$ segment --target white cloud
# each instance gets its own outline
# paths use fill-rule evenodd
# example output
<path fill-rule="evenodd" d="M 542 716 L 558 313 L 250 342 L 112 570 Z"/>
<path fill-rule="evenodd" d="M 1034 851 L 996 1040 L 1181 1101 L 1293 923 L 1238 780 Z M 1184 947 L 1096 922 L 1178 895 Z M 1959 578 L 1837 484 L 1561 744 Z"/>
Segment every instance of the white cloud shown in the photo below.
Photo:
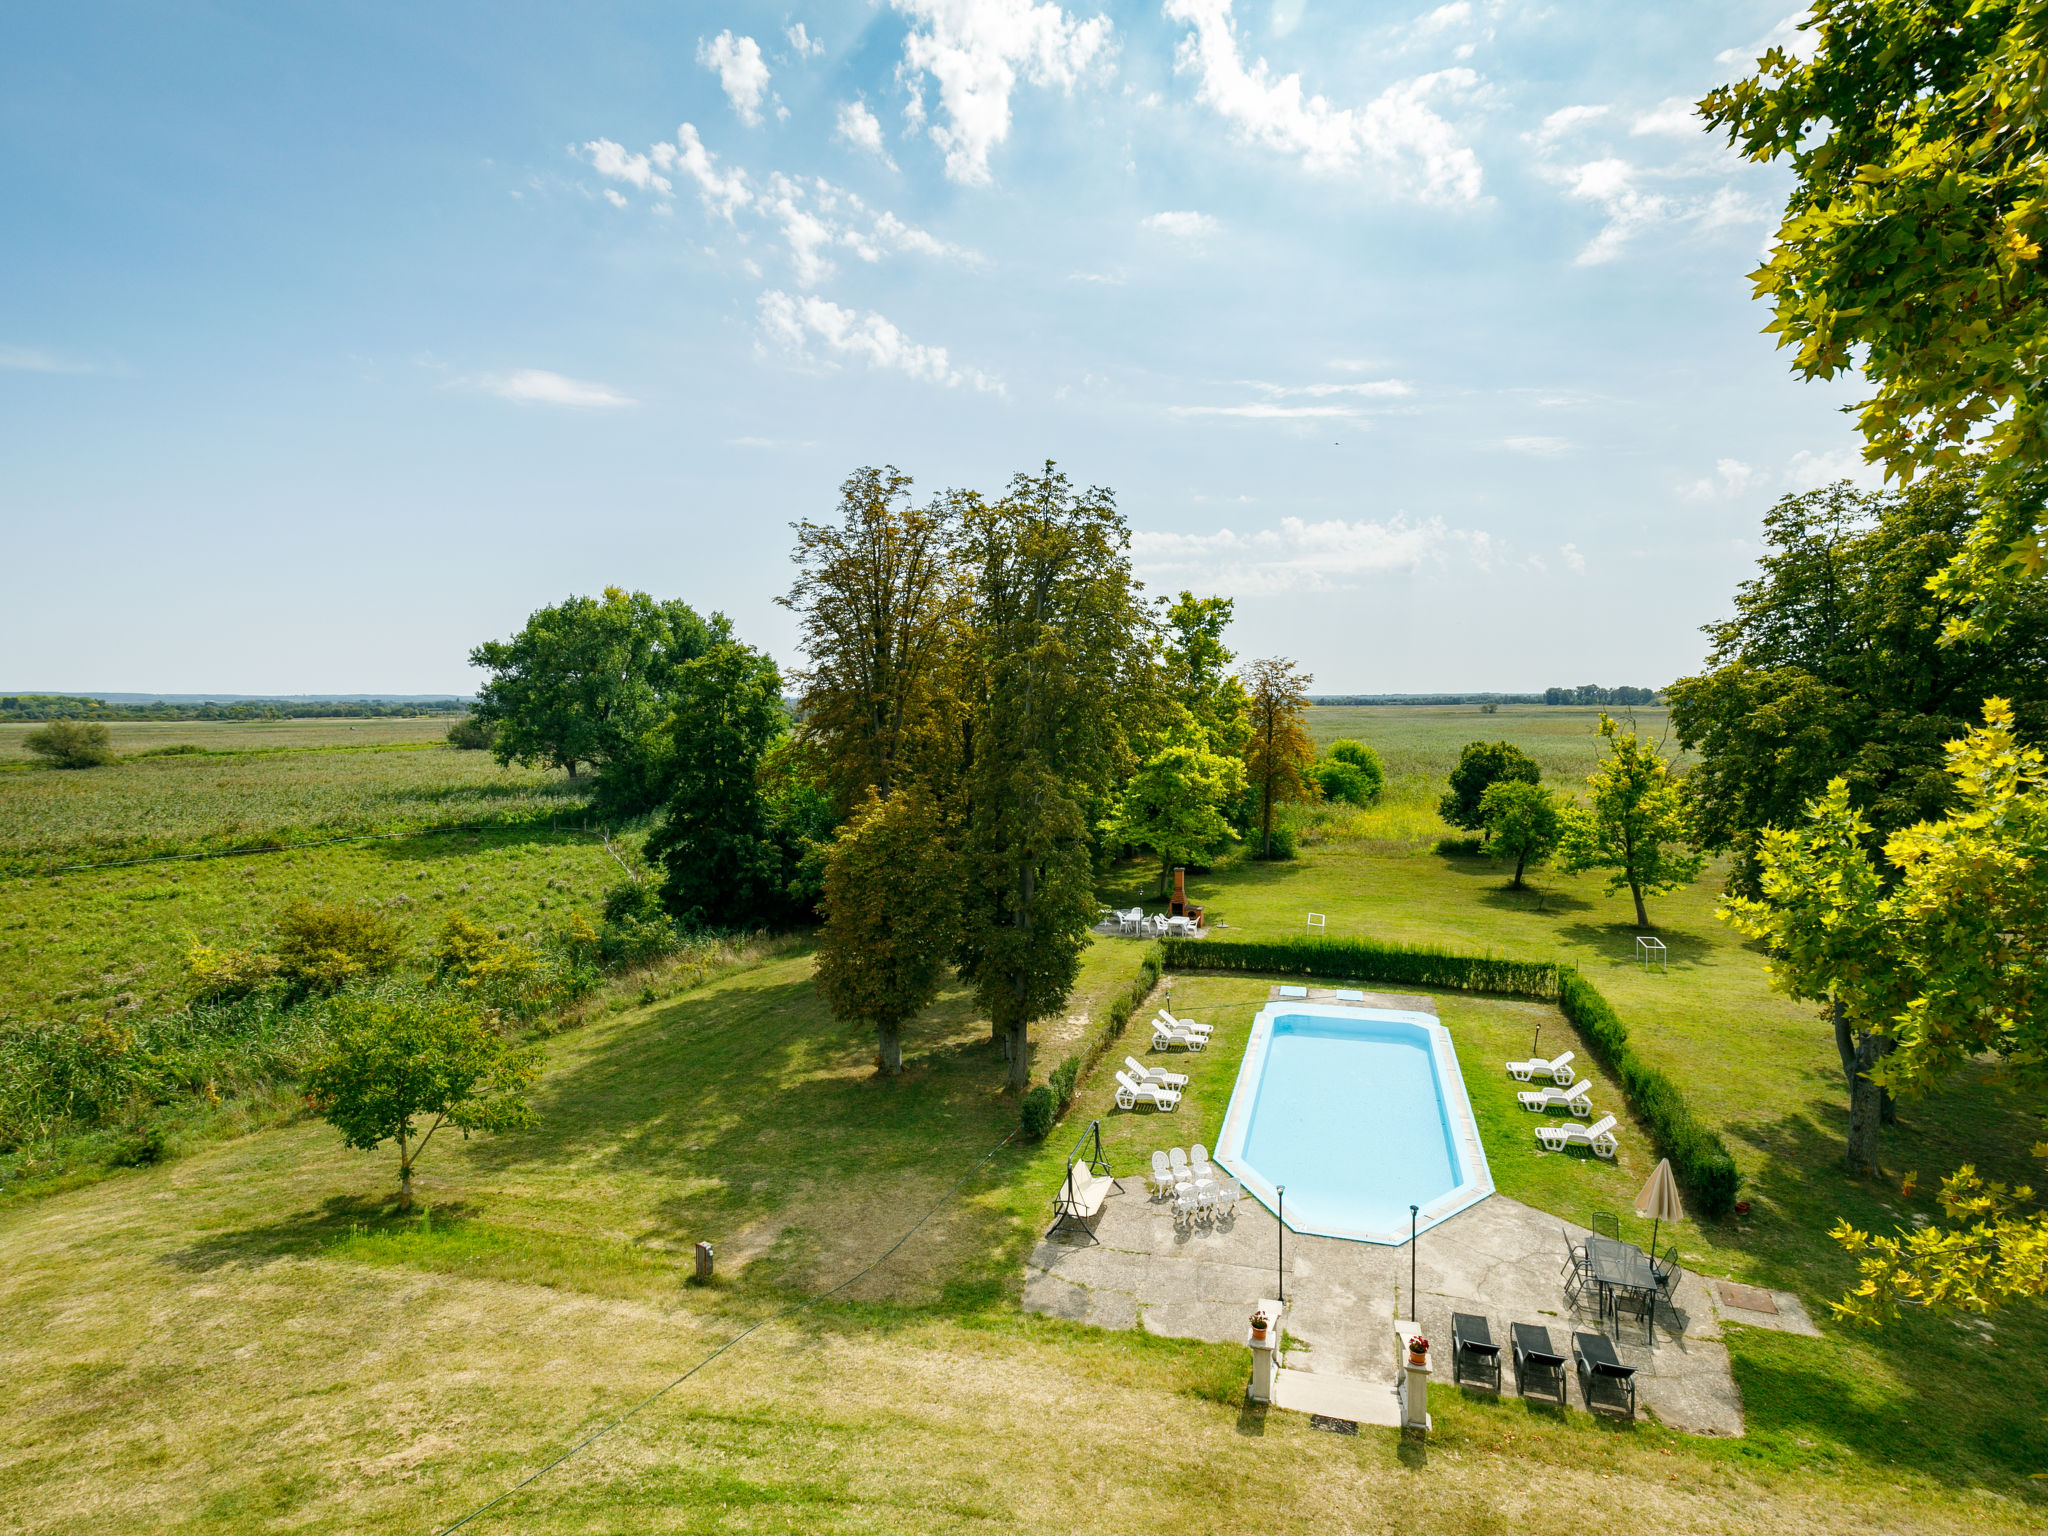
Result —
<path fill-rule="evenodd" d="M 536 369 L 523 369 L 508 372 L 479 375 L 464 381 L 481 390 L 507 400 L 588 409 L 614 409 L 633 406 L 637 401 L 603 384 L 573 379 L 551 371 Z"/>
<path fill-rule="evenodd" d="M 885 148 L 882 130 L 879 121 L 863 100 L 858 99 L 839 105 L 834 135 L 854 147 L 877 155 L 892 164 Z"/>
<path fill-rule="evenodd" d="M 655 159 L 649 155 L 629 153 L 621 144 L 602 138 L 582 145 L 594 169 L 601 175 L 625 182 L 643 191 L 656 191 L 666 196 L 672 189 L 670 182 L 657 172 Z M 664 161 L 661 168 L 666 169 L 668 164 Z"/>
<path fill-rule="evenodd" d="M 1695 103 L 1684 97 L 1671 97 L 1634 119 L 1630 130 L 1633 135 L 1663 134 L 1688 137 L 1704 132 L 1704 124 L 1698 116 Z"/>
<path fill-rule="evenodd" d="M 1334 590 L 1358 586 L 1364 578 L 1412 570 L 1460 546 L 1481 564 L 1491 561 L 1491 541 L 1485 534 L 1449 529 L 1436 517 L 1418 523 L 1399 516 L 1385 521 L 1335 519 L 1312 523 L 1296 518 L 1284 518 L 1278 527 L 1245 533 L 1226 529 L 1210 535 L 1142 530 L 1132 536 L 1132 560 L 1149 584 L 1169 587 L 1185 585 L 1233 596 Z"/>
<path fill-rule="evenodd" d="M 1428 35 L 1454 27 L 1470 24 L 1473 14 L 1472 7 L 1468 0 L 1453 0 L 1453 3 L 1445 4 L 1419 18 L 1413 28 L 1418 34 Z"/>
<path fill-rule="evenodd" d="M 1883 485 L 1882 469 L 1864 461 L 1859 450 L 1851 447 L 1821 453 L 1805 450 L 1798 451 L 1789 462 L 1783 481 L 1790 490 L 1798 492 L 1814 490 L 1846 478 L 1862 490 L 1876 490 Z"/>
<path fill-rule="evenodd" d="M 1213 217 L 1194 211 L 1162 211 L 1141 220 L 1143 227 L 1180 239 L 1192 239 L 1217 232 L 1220 226 Z"/>
<path fill-rule="evenodd" d="M 982 390 L 1001 392 L 1000 382 L 984 374 L 954 369 L 945 348 L 913 343 L 885 317 L 873 312 L 863 314 L 812 295 L 796 296 L 774 289 L 761 295 L 759 302 L 762 327 L 769 337 L 797 356 L 808 358 L 813 339 L 830 352 L 864 361 L 870 368 L 901 372 L 913 378 L 950 387 L 970 383 Z"/>
<path fill-rule="evenodd" d="M 717 212 L 730 223 L 736 209 L 749 206 L 755 200 L 745 170 L 736 168 L 729 173 L 721 173 L 717 167 L 717 157 L 703 145 L 693 124 L 685 123 L 679 126 L 676 146 L 660 143 L 653 148 L 654 159 L 665 168 L 671 164 L 678 166 L 698 184 L 700 196 L 707 210 Z"/>
<path fill-rule="evenodd" d="M 1412 386 L 1401 380 L 1388 379 L 1346 384 L 1330 384 L 1324 383 L 1296 386 L 1286 386 L 1253 380 L 1243 382 L 1270 395 L 1278 397 L 1299 396 L 1318 398 L 1340 395 L 1352 395 L 1375 398 L 1397 398 L 1413 394 Z"/>
<path fill-rule="evenodd" d="M 905 38 L 899 75 L 912 92 L 905 113 L 913 130 L 923 125 L 922 79 L 927 73 L 936 80 L 944 122 L 931 125 L 929 135 L 944 153 L 947 177 L 968 186 L 990 182 L 989 155 L 1009 136 L 1012 94 L 1020 77 L 1035 85 L 1070 90 L 1109 50 L 1113 25 L 1102 14 L 1081 22 L 1049 0 L 891 0 L 895 8 L 914 22 Z"/>
<path fill-rule="evenodd" d="M 1305 96 L 1299 73 L 1276 78 L 1264 58 L 1247 67 L 1241 56 L 1229 0 L 1166 0 L 1165 15 L 1192 28 L 1177 47 L 1176 69 L 1200 74 L 1199 99 L 1236 127 L 1246 139 L 1299 158 L 1309 172 L 1341 173 L 1372 163 L 1426 198 L 1465 202 L 1479 197 L 1482 175 L 1476 155 L 1428 104 L 1431 97 L 1467 95 L 1478 89 L 1479 76 L 1461 67 L 1396 82 L 1361 109 L 1336 108 L 1322 95 Z"/>
<path fill-rule="evenodd" d="M 1558 457 L 1569 451 L 1572 445 L 1565 439 L 1552 436 L 1517 436 L 1504 439 L 1501 446 L 1511 451 L 1541 457 Z"/>
<path fill-rule="evenodd" d="M 1782 48 L 1792 57 L 1802 60 L 1810 59 L 1819 41 L 1813 31 L 1801 31 L 1801 24 L 1809 20 L 1810 12 L 1802 10 L 1782 19 L 1765 36 L 1749 46 L 1726 49 L 1716 56 L 1716 62 L 1725 65 L 1749 66 L 1772 48 Z"/>
<path fill-rule="evenodd" d="M 1560 555 L 1567 568 L 1576 574 L 1583 574 L 1587 568 L 1585 558 L 1574 543 L 1567 543 L 1560 547 Z"/>
<path fill-rule="evenodd" d="M 628 200 L 615 189 L 605 188 L 602 195 L 614 206 L 621 209 L 628 207 Z"/>
<path fill-rule="evenodd" d="M 794 51 L 801 57 L 821 55 L 824 50 L 822 41 L 812 37 L 808 34 L 803 23 L 799 22 L 785 29 L 784 34 Z"/>
<path fill-rule="evenodd" d="M 1603 118 L 1611 109 L 1602 103 L 1570 106 L 1556 110 L 1547 115 L 1535 133 L 1534 138 L 1539 147 L 1550 145 L 1564 135 L 1586 124 Z"/>
<path fill-rule="evenodd" d="M 1763 484 L 1768 478 L 1764 473 L 1737 459 L 1724 457 L 1717 460 L 1713 475 L 1680 487 L 1679 494 L 1690 501 L 1707 501 L 1737 497 L 1752 488 Z"/>
<path fill-rule="evenodd" d="M 0 371 L 16 371 L 42 373 L 75 374 L 93 372 L 91 365 L 67 360 L 41 350 L 9 345 L 0 345 Z"/>
<path fill-rule="evenodd" d="M 1292 406 L 1268 401 L 1228 406 L 1175 406 L 1169 408 L 1172 414 L 1185 417 L 1206 416 L 1232 417 L 1262 420 L 1283 420 L 1329 418 L 1352 418 L 1361 414 L 1356 408 L 1344 405 Z"/>
<path fill-rule="evenodd" d="M 751 36 L 736 36 L 727 29 L 709 42 L 700 40 L 697 52 L 697 62 L 718 75 L 723 89 L 735 112 L 749 125 L 758 125 L 761 120 L 759 109 L 768 87 L 770 75 L 758 44 Z"/>

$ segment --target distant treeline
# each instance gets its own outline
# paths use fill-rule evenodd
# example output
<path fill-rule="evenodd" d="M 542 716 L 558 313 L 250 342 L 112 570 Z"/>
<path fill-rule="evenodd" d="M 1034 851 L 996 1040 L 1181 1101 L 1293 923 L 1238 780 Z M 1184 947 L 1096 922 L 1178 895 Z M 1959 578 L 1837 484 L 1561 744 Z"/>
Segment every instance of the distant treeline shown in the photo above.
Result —
<path fill-rule="evenodd" d="M 226 703 L 113 703 L 94 697 L 30 694 L 0 695 L 0 721 L 83 719 L 106 721 L 238 721 L 307 718 L 339 718 L 343 719 L 462 715 L 469 711 L 469 702 L 456 700 L 418 702 L 261 700 Z"/>
<path fill-rule="evenodd" d="M 1649 704 L 1655 701 L 1657 690 L 1625 686 L 1612 688 L 1584 685 L 1574 688 L 1551 687 L 1543 693 L 1478 693 L 1335 695 L 1309 696 L 1309 703 L 1320 706 L 1440 706 L 1474 704 L 1611 705 Z"/>

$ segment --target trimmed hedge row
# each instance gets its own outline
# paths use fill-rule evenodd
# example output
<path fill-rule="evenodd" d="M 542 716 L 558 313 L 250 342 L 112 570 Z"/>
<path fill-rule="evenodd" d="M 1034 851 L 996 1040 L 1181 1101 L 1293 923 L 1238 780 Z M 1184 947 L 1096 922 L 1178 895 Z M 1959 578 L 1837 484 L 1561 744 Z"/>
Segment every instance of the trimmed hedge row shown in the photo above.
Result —
<path fill-rule="evenodd" d="M 1679 1087 L 1667 1074 L 1643 1061 L 1630 1044 L 1627 1030 L 1599 990 L 1578 969 L 1542 962 L 1467 955 L 1441 949 L 1357 940 L 1300 939 L 1272 942 L 1233 940 L 1163 940 L 1167 969 L 1302 975 L 1329 979 L 1427 986 L 1445 990 L 1501 993 L 1555 1001 L 1626 1094 L 1700 1215 L 1725 1215 L 1735 1201 L 1740 1176 L 1721 1136 L 1694 1116 Z"/>
<path fill-rule="evenodd" d="M 1122 1037 L 1133 1014 L 1141 1007 L 1156 985 L 1166 963 L 1158 943 L 1148 946 L 1141 956 L 1137 973 L 1126 987 L 1112 997 L 1081 1043 L 1081 1050 L 1064 1058 L 1049 1076 L 1048 1082 L 1030 1090 L 1020 1102 L 1020 1123 L 1026 1138 L 1041 1141 L 1066 1113 L 1074 1097 L 1079 1080 L 1095 1067 L 1109 1047 Z"/>
<path fill-rule="evenodd" d="M 1351 939 L 1298 939 L 1267 942 L 1213 939 L 1194 940 L 1169 938 L 1164 940 L 1166 968 L 1280 973 L 1340 979 L 1360 979 L 1477 992 L 1489 992 L 1554 999 L 1558 996 L 1557 967 L 1551 963 L 1457 953 L 1446 949 Z"/>
<path fill-rule="evenodd" d="M 1674 1173 L 1702 1215 L 1725 1215 L 1735 1200 L 1740 1177 L 1722 1136 L 1695 1118 L 1680 1088 L 1667 1074 L 1643 1061 L 1630 1046 L 1627 1030 L 1603 995 L 1576 968 L 1559 968 L 1559 1007 L 1621 1086 L 1647 1124 L 1658 1150 L 1671 1160 Z"/>

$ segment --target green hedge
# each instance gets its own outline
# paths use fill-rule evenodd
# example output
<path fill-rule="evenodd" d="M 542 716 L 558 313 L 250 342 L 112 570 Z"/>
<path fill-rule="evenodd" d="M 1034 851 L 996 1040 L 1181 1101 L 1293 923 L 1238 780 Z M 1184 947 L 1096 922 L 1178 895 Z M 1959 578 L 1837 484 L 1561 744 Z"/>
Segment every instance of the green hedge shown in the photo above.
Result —
<path fill-rule="evenodd" d="M 1167 939 L 1163 940 L 1166 968 L 1256 972 L 1396 983 L 1464 991 L 1500 993 L 1554 999 L 1558 996 L 1557 967 L 1549 963 L 1460 953 L 1431 947 L 1381 943 L 1367 940 L 1306 938 L 1264 942 L 1217 939 Z"/>
<path fill-rule="evenodd" d="M 1695 1118 L 1680 1088 L 1667 1074 L 1641 1060 L 1630 1044 L 1627 1030 L 1603 995 L 1576 968 L 1560 968 L 1559 1005 L 1587 1043 L 1620 1084 L 1647 1125 L 1657 1149 L 1671 1161 L 1674 1173 L 1701 1215 L 1722 1216 L 1733 1206 L 1739 1182 L 1739 1174 L 1721 1135 Z"/>
<path fill-rule="evenodd" d="M 1028 1093 L 1020 1104 L 1020 1123 L 1026 1136 L 1034 1140 L 1043 1139 L 1071 1105 L 1079 1080 L 1091 1071 L 1111 1045 L 1122 1037 L 1134 1012 L 1142 1006 L 1158 982 L 1166 961 L 1158 944 L 1152 944 L 1142 952 L 1137 973 L 1124 989 L 1111 998 L 1082 1040 L 1079 1051 L 1064 1058 L 1048 1077 L 1048 1082 Z"/>
<path fill-rule="evenodd" d="M 1400 984 L 1461 991 L 1498 993 L 1554 1000 L 1621 1087 L 1700 1215 L 1725 1215 L 1736 1198 L 1739 1176 L 1721 1135 L 1696 1119 L 1677 1084 L 1667 1074 L 1643 1061 L 1630 1046 L 1627 1030 L 1599 990 L 1575 968 L 1542 962 L 1460 954 L 1441 949 L 1345 939 L 1298 939 L 1278 941 L 1165 939 L 1162 944 L 1167 969 L 1295 975 L 1336 980 Z"/>

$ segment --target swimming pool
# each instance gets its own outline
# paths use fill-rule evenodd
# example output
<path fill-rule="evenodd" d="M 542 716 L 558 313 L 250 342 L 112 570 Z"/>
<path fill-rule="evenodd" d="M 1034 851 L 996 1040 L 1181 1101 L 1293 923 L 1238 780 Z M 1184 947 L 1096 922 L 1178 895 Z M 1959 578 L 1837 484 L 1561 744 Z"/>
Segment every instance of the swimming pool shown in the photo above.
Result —
<path fill-rule="evenodd" d="M 1291 1230 L 1362 1241 L 1397 1245 L 1410 1237 L 1410 1204 L 1420 1207 L 1416 1226 L 1424 1230 L 1491 1194 L 1494 1187 L 1448 1031 L 1434 1015 L 1303 1001 L 1268 1003 L 1253 1026 L 1214 1157 L 1270 1210 L 1278 1203 L 1276 1187 L 1285 1186 L 1285 1220 Z"/>

